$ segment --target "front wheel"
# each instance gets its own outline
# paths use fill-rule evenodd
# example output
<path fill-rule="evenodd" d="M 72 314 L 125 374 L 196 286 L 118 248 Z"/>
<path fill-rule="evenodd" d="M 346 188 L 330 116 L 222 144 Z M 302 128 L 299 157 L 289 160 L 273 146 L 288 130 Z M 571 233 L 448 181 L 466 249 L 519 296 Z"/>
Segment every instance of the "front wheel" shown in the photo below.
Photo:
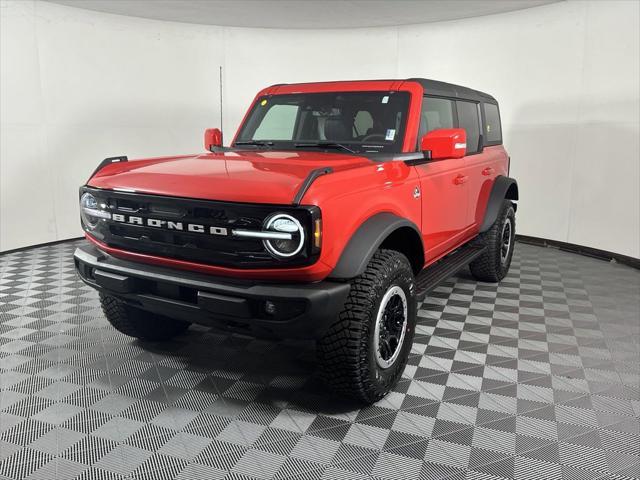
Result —
<path fill-rule="evenodd" d="M 372 403 L 380 399 L 395 386 L 402 374 L 411 349 L 417 317 L 414 276 L 408 259 L 399 252 L 391 250 L 379 250 L 373 257 L 362 275 L 352 280 L 350 293 L 340 314 L 335 322 L 318 342 L 318 356 L 324 379 L 333 390 L 367 403 Z"/>

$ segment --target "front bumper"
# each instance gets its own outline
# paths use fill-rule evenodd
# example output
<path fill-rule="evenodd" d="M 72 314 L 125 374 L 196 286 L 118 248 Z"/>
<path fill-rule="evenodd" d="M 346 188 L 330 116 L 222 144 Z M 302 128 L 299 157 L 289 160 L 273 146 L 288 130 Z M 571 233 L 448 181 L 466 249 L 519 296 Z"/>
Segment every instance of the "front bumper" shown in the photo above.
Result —
<path fill-rule="evenodd" d="M 199 273 L 176 270 L 121 260 L 103 252 L 88 243 L 76 249 L 74 257 L 77 272 L 85 283 L 103 293 L 114 296 L 134 307 L 185 321 L 226 329 L 258 337 L 279 338 L 320 338 L 342 308 L 349 292 L 350 284 L 324 281 L 313 283 L 283 284 L 214 277 Z"/>

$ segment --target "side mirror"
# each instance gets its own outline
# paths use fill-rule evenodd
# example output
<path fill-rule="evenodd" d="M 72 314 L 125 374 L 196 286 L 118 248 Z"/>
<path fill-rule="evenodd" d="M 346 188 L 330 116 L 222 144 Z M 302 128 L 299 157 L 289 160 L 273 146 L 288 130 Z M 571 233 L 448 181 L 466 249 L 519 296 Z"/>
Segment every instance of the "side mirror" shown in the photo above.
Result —
<path fill-rule="evenodd" d="M 431 131 L 424 135 L 421 139 L 420 145 L 423 152 L 429 151 L 431 160 L 439 160 L 453 158 L 461 158 L 465 156 L 466 152 L 466 130 L 458 128 L 451 129 L 439 129 Z"/>
<path fill-rule="evenodd" d="M 222 147 L 223 142 L 222 131 L 218 128 L 210 128 L 205 130 L 204 137 L 204 146 L 206 150 L 210 151 L 216 147 Z"/>

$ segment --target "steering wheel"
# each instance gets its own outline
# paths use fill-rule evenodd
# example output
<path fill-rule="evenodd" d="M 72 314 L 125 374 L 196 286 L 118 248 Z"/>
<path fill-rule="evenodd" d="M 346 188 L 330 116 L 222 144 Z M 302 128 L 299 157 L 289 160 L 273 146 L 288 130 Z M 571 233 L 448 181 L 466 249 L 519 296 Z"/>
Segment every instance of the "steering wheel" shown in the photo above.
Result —
<path fill-rule="evenodd" d="M 367 135 L 366 136 L 362 138 L 361 142 L 363 143 L 374 140 L 386 140 L 386 138 L 384 134 L 380 133 L 375 133 Z"/>

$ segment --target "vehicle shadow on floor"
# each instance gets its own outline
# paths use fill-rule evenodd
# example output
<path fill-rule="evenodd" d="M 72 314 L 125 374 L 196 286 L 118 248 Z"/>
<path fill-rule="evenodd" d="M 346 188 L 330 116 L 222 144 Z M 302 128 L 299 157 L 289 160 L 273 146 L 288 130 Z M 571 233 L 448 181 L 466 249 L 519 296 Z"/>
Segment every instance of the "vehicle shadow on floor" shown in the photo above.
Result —
<path fill-rule="evenodd" d="M 338 414 L 360 409 L 362 404 L 335 394 L 322 381 L 315 354 L 315 343 L 310 341 L 282 341 L 258 339 L 193 325 L 186 333 L 169 342 L 137 342 L 139 346 L 152 355 L 156 364 L 180 366 L 186 376 L 201 377 L 203 373 L 207 377 L 195 387 L 226 399 L 253 402 L 326 414 Z"/>

